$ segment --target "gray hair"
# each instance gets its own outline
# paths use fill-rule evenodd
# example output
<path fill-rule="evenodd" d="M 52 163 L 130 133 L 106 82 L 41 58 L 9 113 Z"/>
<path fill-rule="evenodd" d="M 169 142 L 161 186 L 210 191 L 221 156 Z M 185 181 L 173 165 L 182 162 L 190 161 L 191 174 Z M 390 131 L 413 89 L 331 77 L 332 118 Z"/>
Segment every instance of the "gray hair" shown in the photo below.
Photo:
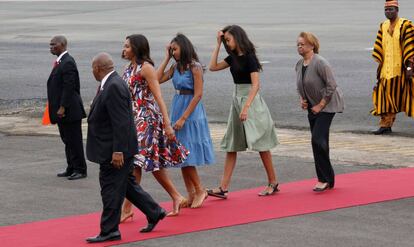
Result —
<path fill-rule="evenodd" d="M 58 43 L 60 43 L 65 47 L 67 47 L 67 40 L 65 36 L 63 35 L 57 35 L 55 36 L 51 39 Z"/>

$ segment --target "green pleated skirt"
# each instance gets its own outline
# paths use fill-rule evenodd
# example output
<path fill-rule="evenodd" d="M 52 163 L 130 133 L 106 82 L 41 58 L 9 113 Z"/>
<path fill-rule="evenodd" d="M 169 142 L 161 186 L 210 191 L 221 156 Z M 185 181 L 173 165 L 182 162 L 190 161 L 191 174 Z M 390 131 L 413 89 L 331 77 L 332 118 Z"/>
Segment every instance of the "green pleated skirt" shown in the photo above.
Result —
<path fill-rule="evenodd" d="M 278 142 L 273 120 L 267 106 L 262 97 L 258 93 L 255 97 L 248 111 L 248 116 L 246 121 L 242 122 L 239 117 L 242 109 L 248 97 L 251 86 L 251 84 L 235 84 L 235 89 L 228 119 L 226 132 L 221 143 L 221 148 L 227 152 L 233 152 L 244 151 L 247 149 L 255 151 L 267 151 L 276 146 Z"/>

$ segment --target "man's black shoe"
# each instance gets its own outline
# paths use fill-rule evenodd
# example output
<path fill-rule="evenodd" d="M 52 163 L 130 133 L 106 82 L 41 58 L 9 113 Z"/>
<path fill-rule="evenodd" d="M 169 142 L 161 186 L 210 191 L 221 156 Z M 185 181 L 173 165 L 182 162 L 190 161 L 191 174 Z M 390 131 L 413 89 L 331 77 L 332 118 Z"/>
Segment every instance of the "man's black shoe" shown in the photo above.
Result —
<path fill-rule="evenodd" d="M 68 180 L 75 180 L 85 178 L 88 176 L 85 174 L 75 172 L 70 176 L 69 175 Z"/>
<path fill-rule="evenodd" d="M 89 243 L 98 243 L 108 241 L 120 240 L 121 239 L 121 235 L 119 231 L 115 231 L 115 232 L 110 233 L 106 235 L 103 235 L 99 234 L 98 236 L 94 237 L 87 238 L 86 241 Z"/>
<path fill-rule="evenodd" d="M 68 177 L 72 175 L 73 174 L 66 171 L 63 172 L 59 173 L 58 172 L 57 177 Z"/>
<path fill-rule="evenodd" d="M 372 131 L 373 134 L 378 135 L 387 134 L 392 133 L 392 131 L 391 127 L 380 127 L 380 128 L 374 131 Z"/>
<path fill-rule="evenodd" d="M 158 223 L 158 222 L 164 218 L 165 218 L 166 214 L 166 211 L 163 209 L 161 209 L 161 212 L 158 217 L 155 221 L 148 221 L 148 225 L 144 228 L 141 229 L 140 232 L 143 233 L 151 232 L 155 227 Z"/>

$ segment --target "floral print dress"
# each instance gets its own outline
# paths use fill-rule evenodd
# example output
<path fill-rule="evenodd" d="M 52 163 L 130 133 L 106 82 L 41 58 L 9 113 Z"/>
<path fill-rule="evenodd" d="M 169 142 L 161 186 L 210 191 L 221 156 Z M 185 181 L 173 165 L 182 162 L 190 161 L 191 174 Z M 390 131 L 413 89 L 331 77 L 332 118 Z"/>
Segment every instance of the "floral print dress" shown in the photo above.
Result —
<path fill-rule="evenodd" d="M 133 111 L 136 128 L 138 144 L 138 153 L 134 158 L 134 165 L 142 168 L 148 172 L 156 171 L 160 169 L 179 165 L 187 159 L 189 152 L 184 146 L 175 139 L 169 140 L 166 135 L 163 123 L 163 116 L 157 103 L 152 93 L 149 88 L 148 82 L 142 77 L 140 72 L 142 65 L 138 65 L 134 74 L 133 71 L 133 65 L 131 64 L 124 70 L 123 79 L 126 81 L 131 94 Z"/>

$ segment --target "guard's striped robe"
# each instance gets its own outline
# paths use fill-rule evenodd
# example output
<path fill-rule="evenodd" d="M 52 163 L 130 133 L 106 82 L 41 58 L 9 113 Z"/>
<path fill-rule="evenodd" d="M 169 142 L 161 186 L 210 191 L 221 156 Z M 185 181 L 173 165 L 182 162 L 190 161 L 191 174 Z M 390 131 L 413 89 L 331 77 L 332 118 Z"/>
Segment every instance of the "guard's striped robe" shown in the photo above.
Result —
<path fill-rule="evenodd" d="M 377 83 L 372 95 L 374 109 L 370 112 L 374 115 L 380 115 L 384 113 L 393 113 L 404 112 L 409 116 L 414 117 L 414 79 L 406 80 L 405 73 L 409 58 L 412 61 L 414 54 L 414 27 L 411 21 L 403 19 L 400 29 L 400 42 L 402 54 L 401 55 L 401 75 L 390 79 L 381 78 L 381 72 L 384 60 L 383 39 L 383 32 L 388 31 L 383 29 L 383 23 L 381 23 L 374 46 L 374 49 L 372 54 L 374 58 L 379 64 L 377 71 Z"/>

